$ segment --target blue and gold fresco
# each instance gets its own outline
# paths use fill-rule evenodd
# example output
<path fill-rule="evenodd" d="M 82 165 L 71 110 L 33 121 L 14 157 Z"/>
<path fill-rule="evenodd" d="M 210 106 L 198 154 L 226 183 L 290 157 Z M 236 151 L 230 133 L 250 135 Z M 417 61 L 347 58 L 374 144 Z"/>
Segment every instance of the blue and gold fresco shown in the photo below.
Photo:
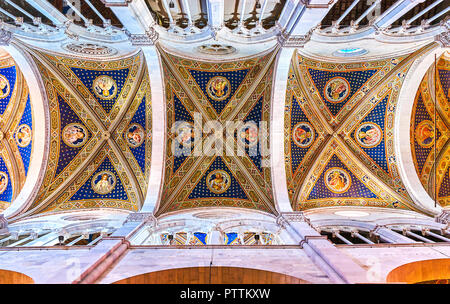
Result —
<path fill-rule="evenodd" d="M 270 178 L 270 167 L 266 166 L 267 160 L 261 153 L 257 136 L 260 122 L 270 123 L 270 102 L 274 52 L 265 55 L 241 61 L 221 62 L 214 63 L 189 60 L 166 53 L 162 54 L 167 103 L 167 122 L 168 134 L 167 147 L 175 146 L 175 153 L 167 149 L 167 154 L 164 189 L 158 214 L 189 208 L 216 206 L 230 206 L 257 209 L 273 213 L 273 203 Z M 238 142 L 243 144 L 244 155 L 226 155 L 214 157 L 209 155 L 192 153 L 198 147 L 202 148 L 209 134 L 203 133 L 199 140 L 194 130 L 194 117 L 197 112 L 201 117 L 200 128 L 205 126 L 207 121 L 216 120 L 225 127 L 227 121 L 240 121 L 244 124 L 232 132 L 236 149 Z M 226 131 L 223 129 L 224 143 L 224 154 L 226 147 Z"/>
<path fill-rule="evenodd" d="M 11 57 L 0 60 L 0 125 L 2 140 L 0 146 L 0 210 L 7 208 L 19 193 L 23 186 L 27 177 L 31 160 L 33 140 L 33 125 L 32 108 L 27 85 L 22 74 Z"/>
<path fill-rule="evenodd" d="M 49 99 L 50 115 L 52 119 L 48 166 L 45 173 L 44 182 L 32 207 L 37 212 L 49 212 L 89 208 L 116 208 L 137 211 L 143 202 L 146 192 L 150 168 L 151 146 L 151 105 L 149 79 L 142 53 L 124 59 L 101 62 L 53 56 L 45 53 L 36 53 L 35 61 L 41 73 Z M 75 88 L 75 92 L 68 91 L 68 87 Z M 59 78 L 54 74 L 66 75 Z"/>
<path fill-rule="evenodd" d="M 437 200 L 442 207 L 450 205 L 449 175 L 450 165 L 450 149 L 448 145 L 450 134 L 449 126 L 450 124 L 450 98 L 449 94 L 450 80 L 450 61 L 444 56 L 437 61 L 436 70 L 434 66 L 430 67 L 423 78 L 416 94 L 411 118 L 412 120 L 410 132 L 411 136 L 411 150 L 416 171 L 419 178 L 423 186 L 432 198 Z M 429 89 L 435 87 L 436 93 Z M 434 193 L 438 193 L 436 198 Z"/>

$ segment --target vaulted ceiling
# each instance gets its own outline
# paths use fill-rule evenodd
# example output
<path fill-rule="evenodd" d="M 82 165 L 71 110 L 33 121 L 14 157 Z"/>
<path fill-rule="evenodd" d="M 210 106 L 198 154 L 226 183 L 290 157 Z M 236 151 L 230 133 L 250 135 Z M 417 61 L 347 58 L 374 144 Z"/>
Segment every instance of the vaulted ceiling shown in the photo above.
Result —
<path fill-rule="evenodd" d="M 11 57 L 7 54 L 0 52 L 0 210 L 6 209 L 19 193 L 23 186 L 28 172 L 30 161 L 32 148 L 33 128 L 33 120 L 28 88 L 24 78 L 21 72 Z"/>
<path fill-rule="evenodd" d="M 144 58 L 142 52 L 121 60 L 98 61 L 63 57 L 28 49 L 40 72 L 48 99 L 48 107 L 51 122 L 49 154 L 43 183 L 33 204 L 27 209 L 33 214 L 46 212 L 96 208 L 116 208 L 134 211 L 139 210 L 146 194 L 150 166 L 151 150 L 151 104 L 149 78 Z"/>
<path fill-rule="evenodd" d="M 448 57 L 443 56 L 438 60 L 435 68 L 434 64 L 430 67 L 422 80 L 416 95 L 413 109 L 411 127 L 411 147 L 415 168 L 421 182 L 425 189 L 432 198 L 437 198 L 438 203 L 443 207 L 450 205 L 450 179 L 449 175 L 450 161 L 450 96 L 449 92 L 450 80 L 450 61 Z"/>
<path fill-rule="evenodd" d="M 399 93 L 406 75 L 412 63 L 423 49 L 412 54 L 375 61 L 348 63 L 340 63 L 326 62 L 309 59 L 296 52 L 293 56 L 289 73 L 285 117 L 285 149 L 287 186 L 293 210 L 304 210 L 317 207 L 336 206 L 369 206 L 417 210 L 399 175 L 394 146 L 394 116 Z"/>
<path fill-rule="evenodd" d="M 228 130 L 208 128 L 210 121 L 217 121 L 224 129 L 228 122 L 253 122 L 256 132 L 265 122 L 269 133 L 272 81 L 273 75 L 275 51 L 271 51 L 258 57 L 239 61 L 206 62 L 178 57 L 161 50 L 166 94 L 167 120 L 166 156 L 164 186 L 157 214 L 189 208 L 204 207 L 241 207 L 275 213 L 272 191 L 271 174 L 267 155 L 262 152 L 260 146 L 248 141 L 248 127 L 231 132 L 231 141 L 227 134 Z M 236 152 L 238 140 L 244 140 L 245 152 L 241 155 Z M 210 143 L 211 136 L 217 136 L 218 142 Z M 203 130 L 194 134 L 196 124 Z M 216 143 L 223 140 L 223 149 Z M 218 155 L 216 148 L 223 151 L 223 155 Z M 193 143 L 189 148 L 181 143 Z M 195 119 L 196 113 L 200 119 Z M 200 154 L 193 153 L 201 150 Z"/>

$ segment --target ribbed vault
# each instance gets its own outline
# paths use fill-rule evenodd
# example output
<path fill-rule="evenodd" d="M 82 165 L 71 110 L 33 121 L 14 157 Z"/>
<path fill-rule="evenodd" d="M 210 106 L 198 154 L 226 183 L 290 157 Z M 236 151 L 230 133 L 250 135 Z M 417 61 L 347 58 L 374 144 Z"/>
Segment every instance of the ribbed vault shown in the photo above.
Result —
<path fill-rule="evenodd" d="M 138 211 L 145 198 L 150 168 L 151 150 L 151 100 L 148 74 L 143 54 L 139 53 L 127 58 L 104 61 L 98 61 L 64 57 L 27 48 L 37 66 L 42 78 L 48 99 L 48 110 L 51 116 L 49 155 L 43 183 L 36 197 L 26 214 L 30 214 L 96 208 L 116 208 L 134 211 Z"/>
<path fill-rule="evenodd" d="M 303 210 L 319 207 L 336 206 L 364 206 L 394 208 L 417 210 L 399 176 L 394 146 L 394 125 L 398 95 L 406 74 L 417 55 L 430 48 L 426 47 L 409 55 L 366 62 L 337 63 L 312 60 L 296 52 L 293 57 L 288 79 L 285 118 L 285 141 L 286 173 L 288 190 L 293 210 Z"/>

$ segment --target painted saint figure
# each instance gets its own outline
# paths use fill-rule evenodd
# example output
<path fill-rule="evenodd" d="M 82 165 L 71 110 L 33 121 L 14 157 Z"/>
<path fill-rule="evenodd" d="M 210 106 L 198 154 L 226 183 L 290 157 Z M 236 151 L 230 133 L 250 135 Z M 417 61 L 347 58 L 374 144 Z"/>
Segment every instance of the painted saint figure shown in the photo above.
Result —
<path fill-rule="evenodd" d="M 217 170 L 212 172 L 207 176 L 207 184 L 209 189 L 213 192 L 218 194 L 222 193 L 226 191 L 230 185 L 230 179 L 229 175 L 225 172 L 221 170 Z"/>
<path fill-rule="evenodd" d="M 251 127 L 246 127 L 240 130 L 240 137 L 243 143 L 244 143 L 249 146 L 252 146 L 256 144 L 258 140 L 258 130 L 256 126 L 249 126 Z"/>
<path fill-rule="evenodd" d="M 303 148 L 307 147 L 313 142 L 314 138 L 314 132 L 312 128 L 309 124 L 305 122 L 301 122 L 294 127 L 292 135 L 294 141 L 298 146 Z"/>
<path fill-rule="evenodd" d="M 99 173 L 95 176 L 94 177 L 92 181 L 92 188 L 96 193 L 101 194 L 106 194 L 110 192 L 114 189 L 115 185 L 115 179 L 112 173 L 108 171 L 104 171 Z"/>
<path fill-rule="evenodd" d="M 350 175 L 349 177 L 348 173 L 343 170 L 339 168 L 332 168 L 327 170 L 325 174 L 325 184 L 332 192 L 337 193 L 342 193 L 346 191 L 347 191 L 351 184 Z"/>
<path fill-rule="evenodd" d="M 77 147 L 82 146 L 85 142 L 87 138 L 87 133 L 86 129 L 82 126 L 78 124 L 74 123 L 76 124 L 70 124 L 66 126 L 63 130 L 62 134 L 63 140 L 66 144 L 72 147 Z"/>

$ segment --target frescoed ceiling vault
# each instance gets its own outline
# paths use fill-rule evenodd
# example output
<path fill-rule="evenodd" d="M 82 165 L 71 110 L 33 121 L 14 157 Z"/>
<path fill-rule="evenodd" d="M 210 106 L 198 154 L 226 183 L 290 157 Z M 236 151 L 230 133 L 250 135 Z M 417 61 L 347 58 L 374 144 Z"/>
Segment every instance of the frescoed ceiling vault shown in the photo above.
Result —
<path fill-rule="evenodd" d="M 33 120 L 28 88 L 24 78 L 21 72 L 11 57 L 7 56 L 1 56 L 0 63 L 0 211 L 6 209 L 15 198 L 23 187 L 28 171 L 31 157 L 33 133 Z"/>
<path fill-rule="evenodd" d="M 450 179 L 449 175 L 450 161 L 450 93 L 449 89 L 450 83 L 450 61 L 448 57 L 443 56 L 437 62 L 435 69 L 434 63 L 426 73 L 422 80 L 416 95 L 412 114 L 411 133 L 411 147 L 415 168 L 421 182 L 425 189 L 433 199 L 437 197 L 437 202 L 443 207 L 450 205 Z"/>
<path fill-rule="evenodd" d="M 222 61 L 214 62 L 205 62 L 178 57 L 161 50 L 166 94 L 167 120 L 167 133 L 164 188 L 157 214 L 198 207 L 240 207 L 275 213 L 271 183 L 269 156 L 266 152 L 269 146 L 268 138 L 270 121 L 271 89 L 276 51 L 271 51 L 258 57 L 229 62 Z M 236 129 L 227 128 L 227 124 L 236 123 Z M 268 136 L 256 136 L 265 130 Z M 215 121 L 219 128 L 210 128 Z M 268 140 L 257 140 L 264 137 Z M 211 141 L 212 137 L 219 141 Z"/>
<path fill-rule="evenodd" d="M 139 210 L 146 194 L 150 166 L 151 150 L 151 107 L 149 77 L 142 52 L 125 59 L 105 61 L 95 61 L 62 57 L 33 50 L 29 50 L 41 74 L 47 95 L 51 122 L 49 154 L 43 183 L 28 213 L 39 213 L 92 208 L 116 208 L 134 211 Z"/>
<path fill-rule="evenodd" d="M 355 63 L 337 63 L 316 61 L 295 53 L 292 59 L 288 80 L 285 114 L 285 146 L 287 186 L 293 210 L 304 210 L 317 207 L 338 206 L 369 206 L 417 210 L 399 176 L 394 148 L 394 118 L 399 92 L 406 75 L 413 61 L 424 49 L 409 55 L 374 61 Z"/>

